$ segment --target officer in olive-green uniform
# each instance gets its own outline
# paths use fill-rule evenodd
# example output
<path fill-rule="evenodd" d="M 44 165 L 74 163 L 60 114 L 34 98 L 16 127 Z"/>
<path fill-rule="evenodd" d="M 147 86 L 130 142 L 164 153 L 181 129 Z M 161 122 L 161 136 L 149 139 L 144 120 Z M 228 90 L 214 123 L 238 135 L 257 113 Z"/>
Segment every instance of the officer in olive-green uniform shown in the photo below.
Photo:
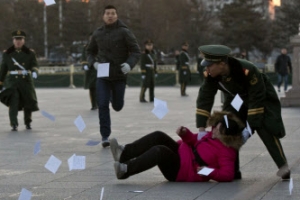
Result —
<path fill-rule="evenodd" d="M 145 93 L 147 88 L 149 88 L 149 101 L 152 102 L 154 101 L 154 92 L 155 82 L 155 78 L 157 75 L 156 55 L 153 49 L 153 43 L 151 40 L 147 40 L 144 42 L 145 46 L 145 50 L 143 54 L 142 52 L 140 65 L 141 71 L 142 85 L 140 95 L 140 102 L 144 103 L 148 101 L 145 100 Z"/>
<path fill-rule="evenodd" d="M 12 131 L 17 131 L 18 123 L 17 115 L 19 110 L 24 110 L 24 121 L 27 129 L 31 129 L 31 123 L 32 121 L 31 116 L 33 111 L 39 110 L 38 105 L 36 94 L 34 87 L 33 80 L 37 78 L 38 66 L 37 60 L 34 51 L 30 49 L 25 46 L 25 41 L 26 33 L 20 30 L 12 32 L 13 42 L 13 46 L 4 51 L 0 71 L 0 90 L 2 90 L 3 84 L 6 88 L 0 95 L 1 102 L 2 102 L 9 107 L 9 113 L 10 123 L 12 127 Z"/>
<path fill-rule="evenodd" d="M 189 65 L 190 58 L 188 54 L 188 52 L 189 44 L 186 42 L 182 44 L 182 50 L 179 56 L 179 81 L 181 85 L 181 96 L 188 96 L 186 93 L 186 87 L 189 82 L 190 82 L 191 78 L 190 66 Z"/>
<path fill-rule="evenodd" d="M 202 132 L 206 126 L 206 122 L 211 112 L 217 90 L 223 91 L 225 95 L 224 110 L 230 111 L 235 113 L 245 122 L 247 121 L 253 131 L 256 131 L 265 145 L 278 168 L 286 170 L 279 175 L 284 179 L 290 179 L 290 171 L 288 168 L 287 161 L 279 139 L 285 136 L 285 130 L 281 115 L 281 105 L 273 86 L 266 75 L 261 73 L 254 64 L 243 59 L 237 59 L 230 56 L 231 48 L 221 45 L 205 45 L 198 48 L 205 57 L 201 64 L 207 69 L 204 73 L 205 79 L 203 84 L 199 91 L 197 100 L 196 121 L 198 129 Z M 232 101 L 238 94 L 244 103 L 239 110 L 235 110 L 231 104 Z M 249 130 L 242 133 L 246 140 L 250 136 Z M 237 162 L 236 167 L 238 168 L 236 172 L 239 172 L 239 167 Z M 241 176 L 235 178 L 241 178 Z"/>
<path fill-rule="evenodd" d="M 91 105 L 91 110 L 96 110 L 98 109 L 97 102 L 96 88 L 97 72 L 94 67 L 90 67 L 87 60 L 86 49 L 88 45 L 88 44 L 84 46 L 82 53 L 81 62 L 82 66 L 85 71 L 84 82 L 84 89 L 89 89 L 89 93 Z M 90 33 L 90 37 L 89 40 L 90 42 L 91 35 Z"/>

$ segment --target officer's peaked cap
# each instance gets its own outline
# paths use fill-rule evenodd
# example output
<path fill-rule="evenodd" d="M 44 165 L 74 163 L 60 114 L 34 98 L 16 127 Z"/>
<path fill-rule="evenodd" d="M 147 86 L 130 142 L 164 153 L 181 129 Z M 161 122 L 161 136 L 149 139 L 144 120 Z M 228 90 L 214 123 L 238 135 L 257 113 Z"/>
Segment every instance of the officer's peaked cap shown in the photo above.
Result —
<path fill-rule="evenodd" d="M 24 31 L 20 30 L 17 30 L 12 32 L 12 37 L 15 38 L 25 38 L 26 37 L 26 33 Z"/>
<path fill-rule="evenodd" d="M 202 66 L 208 66 L 214 63 L 219 63 L 217 62 L 225 61 L 231 52 L 231 49 L 228 47 L 224 45 L 205 45 L 199 47 L 199 51 L 203 54 L 204 58 L 201 63 Z"/>

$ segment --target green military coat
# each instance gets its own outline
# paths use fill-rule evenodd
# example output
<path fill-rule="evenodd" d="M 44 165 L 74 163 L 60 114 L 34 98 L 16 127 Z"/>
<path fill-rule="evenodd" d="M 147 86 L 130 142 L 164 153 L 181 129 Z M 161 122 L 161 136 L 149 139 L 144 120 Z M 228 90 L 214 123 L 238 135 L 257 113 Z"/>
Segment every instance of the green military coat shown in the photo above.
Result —
<path fill-rule="evenodd" d="M 188 53 L 186 51 L 182 50 L 179 56 L 179 82 L 181 83 L 185 82 L 185 83 L 190 81 L 191 79 L 191 75 L 189 63 L 190 59 Z"/>
<path fill-rule="evenodd" d="M 84 89 L 86 89 L 95 88 L 96 86 L 97 75 L 97 71 L 93 66 L 89 66 L 87 59 L 86 49 L 88 45 L 85 45 L 82 52 L 81 63 L 83 68 L 86 64 L 89 68 L 90 69 L 85 71 L 84 80 Z"/>
<path fill-rule="evenodd" d="M 12 46 L 7 50 L 3 53 L 3 57 L 0 70 L 0 84 L 4 84 L 6 90 L 13 91 L 11 92 L 3 92 L 3 95 L 1 95 L 1 99 L 6 99 L 6 105 L 9 106 L 9 95 L 13 92 L 17 91 L 20 93 L 20 99 L 19 110 L 24 108 L 33 111 L 39 110 L 38 105 L 37 98 L 31 73 L 34 72 L 38 73 L 38 65 L 36 57 L 34 52 L 30 49 L 25 46 L 23 46 L 21 50 L 17 50 Z M 28 75 L 21 75 L 23 74 L 14 75 L 10 74 L 11 71 L 15 71 L 22 70 L 13 62 L 12 58 L 13 58 L 28 71 Z"/>
<path fill-rule="evenodd" d="M 263 127 L 269 132 L 275 136 L 280 138 L 285 136 L 285 131 L 281 115 L 281 105 L 275 90 L 273 86 L 266 75 L 261 73 L 255 65 L 245 60 L 232 58 L 228 58 L 228 62 L 230 70 L 230 74 L 225 77 L 221 77 L 221 76 L 213 78 L 208 75 L 206 71 L 204 73 L 205 79 L 203 84 L 199 91 L 197 102 L 196 119 L 197 127 L 206 127 L 206 123 L 207 119 L 210 115 L 217 89 L 223 91 L 225 95 L 225 100 L 223 108 L 224 110 L 231 111 L 237 114 L 242 120 L 247 121 L 252 129 L 253 130 Z M 237 93 L 243 99 L 243 104 L 238 113 L 231 105 L 231 103 Z"/>
<path fill-rule="evenodd" d="M 140 64 L 141 74 L 145 76 L 144 82 L 144 86 L 149 87 L 150 87 L 151 82 L 154 82 L 155 78 L 155 74 L 157 74 L 157 67 L 156 60 L 156 56 L 154 51 L 148 52 L 150 51 L 145 50 L 145 51 L 143 54 L 142 52 Z"/>

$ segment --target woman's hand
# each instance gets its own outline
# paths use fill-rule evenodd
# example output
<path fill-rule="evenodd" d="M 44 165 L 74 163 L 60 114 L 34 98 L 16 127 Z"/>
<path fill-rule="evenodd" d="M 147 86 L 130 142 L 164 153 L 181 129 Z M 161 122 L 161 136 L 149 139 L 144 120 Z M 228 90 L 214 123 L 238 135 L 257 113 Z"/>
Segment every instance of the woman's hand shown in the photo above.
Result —
<path fill-rule="evenodd" d="M 181 137 L 182 136 L 184 136 L 186 132 L 186 128 L 182 126 L 178 127 L 176 131 L 177 135 Z"/>

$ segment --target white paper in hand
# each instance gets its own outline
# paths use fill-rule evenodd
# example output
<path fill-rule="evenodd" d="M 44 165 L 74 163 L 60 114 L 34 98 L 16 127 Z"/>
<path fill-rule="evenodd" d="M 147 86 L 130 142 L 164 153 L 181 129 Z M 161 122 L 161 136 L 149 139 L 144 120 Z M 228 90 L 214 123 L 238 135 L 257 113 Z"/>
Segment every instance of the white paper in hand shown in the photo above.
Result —
<path fill-rule="evenodd" d="M 99 65 L 98 63 L 97 73 L 97 77 L 109 77 L 109 68 L 110 64 L 108 63 L 100 63 Z"/>
<path fill-rule="evenodd" d="M 79 115 L 74 121 L 75 126 L 76 126 L 81 133 L 82 133 L 82 132 L 86 127 L 85 122 L 84 122 L 82 117 Z"/>
<path fill-rule="evenodd" d="M 238 111 L 239 111 L 241 106 L 243 102 L 243 101 L 238 94 L 237 94 L 231 103 L 232 106 Z"/>
<path fill-rule="evenodd" d="M 61 161 L 54 156 L 52 154 L 49 159 L 45 165 L 45 168 L 52 172 L 54 174 L 56 173 L 62 162 L 63 161 Z"/>
<path fill-rule="evenodd" d="M 214 169 L 206 167 L 203 167 L 202 169 L 198 171 L 198 174 L 208 176 L 212 171 L 213 173 Z"/>
<path fill-rule="evenodd" d="M 246 122 L 247 126 L 247 130 L 248 130 L 251 136 L 252 136 L 252 131 L 250 126 L 247 120 Z"/>
<path fill-rule="evenodd" d="M 289 188 L 290 195 L 292 195 L 293 185 L 293 179 L 291 178 L 290 177 Z"/>
<path fill-rule="evenodd" d="M 154 107 L 152 111 L 153 114 L 160 119 L 162 119 L 169 111 L 167 107 L 167 102 L 165 101 L 160 100 L 156 98 L 154 98 Z"/>
<path fill-rule="evenodd" d="M 24 188 L 22 188 L 20 195 L 18 199 L 19 200 L 30 200 L 32 195 L 32 192 L 31 192 Z"/>
<path fill-rule="evenodd" d="M 49 6 L 55 4 L 57 3 L 53 0 L 44 0 L 44 1 L 46 5 L 47 6 Z"/>

